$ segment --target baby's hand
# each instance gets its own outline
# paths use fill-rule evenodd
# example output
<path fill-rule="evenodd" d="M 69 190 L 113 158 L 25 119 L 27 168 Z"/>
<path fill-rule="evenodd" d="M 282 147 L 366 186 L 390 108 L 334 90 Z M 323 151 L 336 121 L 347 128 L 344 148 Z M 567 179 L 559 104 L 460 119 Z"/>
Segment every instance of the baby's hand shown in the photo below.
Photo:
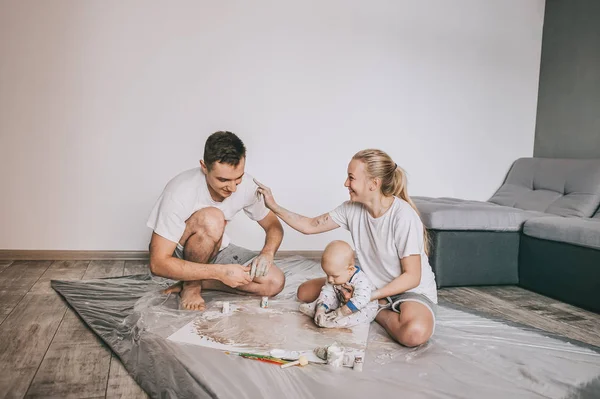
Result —
<path fill-rule="evenodd" d="M 343 313 L 341 308 L 332 311 L 328 313 L 323 313 L 315 315 L 315 322 L 318 326 L 328 328 L 337 327 L 336 321 L 346 316 Z"/>
<path fill-rule="evenodd" d="M 325 321 L 327 314 L 324 312 L 319 312 L 321 313 L 316 313 L 314 319 L 315 324 L 320 327 L 325 327 Z"/>

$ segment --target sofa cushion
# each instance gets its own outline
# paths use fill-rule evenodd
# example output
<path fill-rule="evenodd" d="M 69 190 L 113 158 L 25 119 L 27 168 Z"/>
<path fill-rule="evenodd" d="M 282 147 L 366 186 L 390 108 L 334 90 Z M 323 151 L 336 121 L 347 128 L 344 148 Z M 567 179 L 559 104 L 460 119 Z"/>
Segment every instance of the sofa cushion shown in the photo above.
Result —
<path fill-rule="evenodd" d="M 489 202 L 500 205 L 564 216 L 591 217 L 600 204 L 600 159 L 561 159 L 539 158 L 521 158 L 514 163 L 504 183 L 496 193 L 490 198 Z"/>
<path fill-rule="evenodd" d="M 544 217 L 542 218 L 534 218 L 526 221 L 523 229 L 523 233 L 528 236 L 546 240 L 562 242 L 600 250 L 600 219 L 596 218 L 576 218 L 554 217 Z"/>
<path fill-rule="evenodd" d="M 453 198 L 412 197 L 418 209 L 422 220 L 427 228 L 437 230 L 467 230 L 490 231 L 520 231 L 524 222 L 533 217 L 541 217 L 546 214 L 538 212 L 526 211 L 519 209 L 497 205 L 487 202 L 465 200 Z"/>

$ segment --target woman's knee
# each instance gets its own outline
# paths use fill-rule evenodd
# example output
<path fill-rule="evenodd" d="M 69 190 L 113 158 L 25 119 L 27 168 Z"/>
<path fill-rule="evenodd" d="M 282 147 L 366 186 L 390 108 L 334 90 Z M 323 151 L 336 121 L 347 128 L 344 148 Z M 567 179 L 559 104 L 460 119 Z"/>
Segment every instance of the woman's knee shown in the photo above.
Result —
<path fill-rule="evenodd" d="M 299 301 L 304 302 L 313 302 L 311 301 L 310 301 L 311 295 L 309 295 L 309 289 L 307 286 L 307 282 L 301 284 L 298 288 L 297 293 L 297 297 Z"/>
<path fill-rule="evenodd" d="M 325 278 L 320 278 L 316 279 L 310 280 L 301 284 L 298 289 L 297 294 L 298 299 L 303 302 L 312 302 L 317 299 L 322 288 L 325 283 Z"/>
<path fill-rule="evenodd" d="M 413 321 L 401 326 L 395 337 L 397 341 L 404 345 L 408 347 L 415 347 L 423 344 L 427 342 L 431 336 L 432 330 L 430 326 L 423 322 L 417 321 Z"/>
<path fill-rule="evenodd" d="M 224 213 L 216 207 L 208 207 L 197 211 L 185 222 L 191 230 L 196 234 L 202 234 L 202 236 L 206 236 L 216 241 L 220 240 L 224 232 L 226 223 Z"/>

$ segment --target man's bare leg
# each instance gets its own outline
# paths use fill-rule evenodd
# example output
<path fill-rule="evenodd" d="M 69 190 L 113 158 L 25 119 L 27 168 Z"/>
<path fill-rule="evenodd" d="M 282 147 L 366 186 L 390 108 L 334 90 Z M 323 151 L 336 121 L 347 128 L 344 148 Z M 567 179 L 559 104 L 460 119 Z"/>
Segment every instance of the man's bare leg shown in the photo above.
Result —
<path fill-rule="evenodd" d="M 207 263 L 218 251 L 220 240 L 216 244 L 194 233 L 188 240 L 184 248 L 184 258 L 199 263 Z M 197 310 L 201 311 L 205 310 L 205 302 L 201 295 L 202 281 L 187 281 L 183 283 L 181 294 L 180 292 L 182 306 L 186 309 L 191 310 Z M 204 255 L 208 252 L 209 256 Z M 209 252 L 211 249 L 212 245 L 212 252 Z"/>
<path fill-rule="evenodd" d="M 211 207 L 202 209 L 194 213 L 186 222 L 186 229 L 180 241 L 184 247 L 184 259 L 198 263 L 207 263 L 219 250 L 225 226 L 224 214 L 216 208 Z M 201 281 L 187 281 L 185 282 L 179 282 L 166 289 L 163 293 L 180 293 L 182 306 L 186 309 L 191 310 L 197 310 L 201 311 L 205 309 L 205 302 L 201 295 L 202 286 Z"/>

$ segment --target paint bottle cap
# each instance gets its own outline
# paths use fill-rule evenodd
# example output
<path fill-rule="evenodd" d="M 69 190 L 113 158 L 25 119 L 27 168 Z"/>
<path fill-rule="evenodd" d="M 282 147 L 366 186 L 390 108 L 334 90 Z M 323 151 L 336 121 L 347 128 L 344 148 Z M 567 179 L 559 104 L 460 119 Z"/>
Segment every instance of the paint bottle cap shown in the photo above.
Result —
<path fill-rule="evenodd" d="M 363 363 L 364 365 L 363 357 L 360 355 L 356 355 L 358 356 L 355 356 L 353 368 L 354 371 L 359 371 L 359 372 L 363 370 Z"/>
<path fill-rule="evenodd" d="M 266 308 L 268 307 L 268 303 L 269 297 L 267 296 L 263 296 L 261 300 L 260 307 L 262 308 Z"/>

